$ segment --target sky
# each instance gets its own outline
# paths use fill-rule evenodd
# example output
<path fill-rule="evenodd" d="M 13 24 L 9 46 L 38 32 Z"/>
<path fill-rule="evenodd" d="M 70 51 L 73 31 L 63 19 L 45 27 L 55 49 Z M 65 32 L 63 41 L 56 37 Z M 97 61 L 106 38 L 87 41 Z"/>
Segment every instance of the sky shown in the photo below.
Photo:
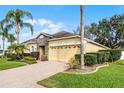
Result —
<path fill-rule="evenodd" d="M 123 14 L 124 12 L 124 6 L 122 5 L 89 5 L 85 6 L 84 14 L 85 16 L 84 20 L 85 24 L 85 25 L 89 25 L 94 22 L 98 23 L 101 19 L 105 18 L 109 18 L 116 14 Z"/>
<path fill-rule="evenodd" d="M 33 21 L 29 19 L 25 18 L 24 20 L 25 22 L 29 22 L 33 25 L 34 29 L 34 33 L 35 34 L 31 35 L 30 29 L 26 28 L 22 29 L 20 33 L 20 42 L 22 42 L 29 39 L 36 37 L 40 32 L 45 32 L 51 34 L 58 32 L 63 30 L 71 32 L 79 26 L 80 22 L 80 6 L 76 5 L 63 5 L 59 6 L 51 5 L 52 6 L 48 5 L 34 5 L 26 6 L 20 5 L 22 6 L 0 6 L 0 20 L 1 20 L 5 17 L 6 13 L 10 10 L 20 9 L 31 12 L 31 13 L 33 16 Z M 89 25 L 94 22 L 98 23 L 97 22 L 104 18 L 108 18 L 114 15 L 115 14 L 120 14 L 124 13 L 124 6 L 115 6 L 99 5 L 86 5 L 84 9 L 84 23 L 85 25 Z M 15 28 L 8 32 L 11 33 L 15 34 Z M 2 45 L 1 36 L 0 38 L 0 45 Z M 6 41 L 6 46 L 7 48 L 8 44 Z"/>
<path fill-rule="evenodd" d="M 33 25 L 34 29 L 34 33 L 35 34 L 31 35 L 30 29 L 26 28 L 22 29 L 20 35 L 20 42 L 22 42 L 31 38 L 33 38 L 37 36 L 40 32 L 45 32 L 51 34 L 61 31 L 65 30 L 66 31 L 72 32 L 74 28 L 75 30 L 79 24 L 80 16 L 80 7 L 78 6 L 58 6 L 52 5 L 47 6 L 43 5 L 39 6 L 34 5 L 32 6 L 0 6 L 0 20 L 1 20 L 5 17 L 6 13 L 10 10 L 20 9 L 30 12 L 33 16 L 33 21 L 29 19 L 24 19 L 25 22 L 29 22 Z M 15 30 L 13 29 L 9 32 L 15 34 Z M 0 38 L 0 45 L 2 45 L 2 42 Z M 9 43 L 6 43 L 6 47 L 7 45 Z"/>

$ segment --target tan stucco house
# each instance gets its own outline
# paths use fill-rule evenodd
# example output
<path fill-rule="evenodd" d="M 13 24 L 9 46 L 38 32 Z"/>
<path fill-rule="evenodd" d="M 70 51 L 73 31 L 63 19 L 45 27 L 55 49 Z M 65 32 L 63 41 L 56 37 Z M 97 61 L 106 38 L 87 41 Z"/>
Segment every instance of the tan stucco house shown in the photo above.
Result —
<path fill-rule="evenodd" d="M 79 35 L 75 35 L 69 32 L 63 31 L 56 33 L 51 35 L 46 33 L 41 33 L 34 39 L 23 42 L 27 47 L 30 51 L 31 52 L 39 52 L 39 60 L 42 60 L 42 57 L 45 56 L 47 57 L 47 60 L 55 62 L 54 61 L 69 63 L 67 62 L 69 62 L 71 58 L 73 58 L 75 54 L 79 54 L 80 52 L 80 37 Z M 93 41 L 88 39 L 84 38 L 84 43 L 85 43 L 84 47 L 84 51 L 85 53 L 90 52 L 95 52 L 99 50 L 108 49 L 109 49 L 109 48 Z"/>
<path fill-rule="evenodd" d="M 66 37 L 51 39 L 49 41 L 49 53 L 48 57 L 50 61 L 55 61 L 64 62 L 68 63 L 69 62 L 71 58 L 73 58 L 75 54 L 80 54 L 80 37 L 79 35 L 75 35 L 73 36 Z M 88 39 L 84 38 L 84 45 L 85 43 L 84 48 L 84 52 L 86 53 L 91 52 L 95 52 L 99 50 L 109 49 L 109 48 L 93 41 Z"/>

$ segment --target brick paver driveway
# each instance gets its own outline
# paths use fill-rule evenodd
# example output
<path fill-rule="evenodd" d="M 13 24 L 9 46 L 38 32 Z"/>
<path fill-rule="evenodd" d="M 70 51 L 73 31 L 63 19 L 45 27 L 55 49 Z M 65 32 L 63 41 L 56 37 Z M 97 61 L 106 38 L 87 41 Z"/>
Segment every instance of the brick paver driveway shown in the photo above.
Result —
<path fill-rule="evenodd" d="M 32 88 L 43 87 L 41 86 L 36 84 L 37 81 L 44 79 L 55 74 L 59 72 L 61 72 L 67 69 L 67 65 L 62 63 L 56 62 L 40 62 L 36 64 L 35 64 L 22 67 L 15 68 L 7 70 L 1 71 L 0 72 L 0 88 L 4 87 L 5 88 Z"/>

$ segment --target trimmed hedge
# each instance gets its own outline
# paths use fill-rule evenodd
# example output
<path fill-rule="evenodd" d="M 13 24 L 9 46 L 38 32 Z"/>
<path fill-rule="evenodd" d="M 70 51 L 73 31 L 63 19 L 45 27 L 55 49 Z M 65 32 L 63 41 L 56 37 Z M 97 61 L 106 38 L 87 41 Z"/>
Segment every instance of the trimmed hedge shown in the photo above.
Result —
<path fill-rule="evenodd" d="M 85 60 L 84 58 L 85 65 L 89 66 L 93 65 L 97 63 L 97 56 L 92 54 L 85 54 L 84 56 Z"/>
<path fill-rule="evenodd" d="M 121 55 L 121 52 L 123 51 L 119 50 L 111 49 L 113 50 L 100 50 L 100 52 L 103 52 L 108 53 L 106 52 L 110 53 L 109 56 L 109 62 L 112 62 L 120 59 Z"/>
<path fill-rule="evenodd" d="M 110 52 L 101 52 L 104 53 L 104 62 L 109 62 L 110 56 Z"/>
<path fill-rule="evenodd" d="M 89 66 L 93 65 L 97 63 L 97 56 L 93 54 L 85 54 L 84 57 L 84 61 L 85 65 Z M 76 61 L 79 61 L 80 63 L 80 56 L 81 58 L 80 54 L 76 54 L 75 57 Z"/>
<path fill-rule="evenodd" d="M 102 52 L 91 52 L 93 53 L 88 53 L 86 54 L 91 54 L 96 55 L 97 59 L 97 63 L 100 64 L 105 62 L 104 60 L 104 56 L 106 54 Z"/>

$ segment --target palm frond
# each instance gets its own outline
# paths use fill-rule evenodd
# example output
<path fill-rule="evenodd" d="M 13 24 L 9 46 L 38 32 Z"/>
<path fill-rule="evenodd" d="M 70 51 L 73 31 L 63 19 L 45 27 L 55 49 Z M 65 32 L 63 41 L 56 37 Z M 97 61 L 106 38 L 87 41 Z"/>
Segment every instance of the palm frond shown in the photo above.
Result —
<path fill-rule="evenodd" d="M 23 23 L 22 25 L 24 26 L 22 27 L 26 27 L 30 28 L 32 35 L 33 33 L 33 26 L 29 23 Z"/>
<path fill-rule="evenodd" d="M 7 22 L 11 21 L 11 17 L 12 19 L 15 15 L 15 14 L 14 10 L 12 10 L 8 11 L 9 12 L 5 15 L 7 16 L 5 17 Z"/>

